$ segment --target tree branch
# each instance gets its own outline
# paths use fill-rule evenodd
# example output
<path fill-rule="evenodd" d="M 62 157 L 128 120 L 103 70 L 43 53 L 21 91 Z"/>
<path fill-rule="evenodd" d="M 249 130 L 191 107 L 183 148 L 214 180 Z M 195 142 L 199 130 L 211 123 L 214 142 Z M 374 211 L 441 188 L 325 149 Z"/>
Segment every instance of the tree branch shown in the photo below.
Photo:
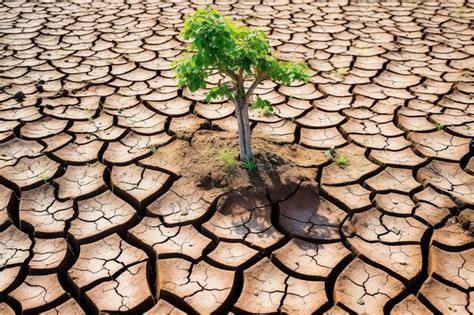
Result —
<path fill-rule="evenodd" d="M 259 73 L 254 81 L 247 91 L 244 99 L 246 104 L 248 104 L 252 95 L 253 92 L 260 82 L 265 79 L 265 74 L 263 73 Z"/>
<path fill-rule="evenodd" d="M 238 77 L 235 73 L 230 70 L 226 70 L 225 73 L 231 77 L 235 82 L 238 82 Z"/>

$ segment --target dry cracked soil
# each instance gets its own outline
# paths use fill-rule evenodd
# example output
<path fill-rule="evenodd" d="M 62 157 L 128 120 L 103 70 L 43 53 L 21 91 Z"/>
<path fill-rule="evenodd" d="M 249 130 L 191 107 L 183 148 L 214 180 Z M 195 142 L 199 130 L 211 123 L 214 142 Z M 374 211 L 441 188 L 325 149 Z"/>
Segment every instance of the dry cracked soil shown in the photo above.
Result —
<path fill-rule="evenodd" d="M 177 314 L 188 313 L 393 314 L 474 314 L 474 71 L 474 5 L 472 1 L 334 1 L 328 3 L 305 0 L 85 1 L 2 1 L 0 8 L 0 314 L 81 314 L 116 313 Z M 205 92 L 193 93 L 178 89 L 170 63 L 186 48 L 179 35 L 185 17 L 199 7 L 211 4 L 243 24 L 263 29 L 281 60 L 307 60 L 311 70 L 311 81 L 286 87 L 265 80 L 255 92 L 274 105 L 274 115 L 251 112 L 252 133 L 259 169 L 251 174 L 238 165 L 226 174 L 218 158 L 220 146 L 236 147 L 236 128 L 233 105 L 225 101 L 203 104 Z M 340 166 L 330 160 L 325 152 L 332 147 L 350 163 Z M 215 84 L 223 78 L 215 76 L 208 83 Z"/>

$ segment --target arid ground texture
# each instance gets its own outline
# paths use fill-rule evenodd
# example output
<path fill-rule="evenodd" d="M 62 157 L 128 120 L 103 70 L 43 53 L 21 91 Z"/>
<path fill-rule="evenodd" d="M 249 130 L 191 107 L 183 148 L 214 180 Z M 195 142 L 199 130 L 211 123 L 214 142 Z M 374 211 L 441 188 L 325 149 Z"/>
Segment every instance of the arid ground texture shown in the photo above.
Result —
<path fill-rule="evenodd" d="M 0 2 L 0 314 L 91 314 L 106 313 L 157 314 L 208 313 L 371 314 L 474 314 L 474 3 L 470 1 L 335 2 L 327 3 L 304 0 L 88 1 L 62 1 Z M 259 168 L 250 173 L 238 164 L 226 173 L 219 158 L 220 147 L 238 148 L 233 104 L 225 100 L 205 104 L 205 92 L 192 93 L 178 88 L 171 62 L 185 50 L 186 43 L 178 36 L 187 15 L 209 4 L 239 23 L 265 30 L 279 60 L 306 61 L 311 69 L 311 80 L 286 87 L 264 80 L 255 93 L 274 104 L 273 115 L 250 110 L 254 150 Z M 348 163 L 334 163 L 327 152 L 331 148 Z M 210 85 L 218 83 L 221 77 L 213 76 Z"/>

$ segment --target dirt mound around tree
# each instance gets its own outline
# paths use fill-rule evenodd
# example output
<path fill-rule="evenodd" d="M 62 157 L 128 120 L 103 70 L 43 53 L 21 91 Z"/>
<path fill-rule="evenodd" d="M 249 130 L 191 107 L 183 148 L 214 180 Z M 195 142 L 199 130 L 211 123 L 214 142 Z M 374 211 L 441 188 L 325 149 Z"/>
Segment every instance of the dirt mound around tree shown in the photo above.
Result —
<path fill-rule="evenodd" d="M 149 158 L 141 161 L 144 165 L 155 167 L 165 170 L 172 170 L 175 176 L 179 177 L 178 181 L 184 181 L 189 185 L 197 185 L 191 189 L 203 190 L 211 194 L 220 195 L 226 192 L 254 187 L 258 190 L 267 190 L 272 202 L 285 199 L 294 192 L 299 185 L 304 182 L 308 185 L 316 186 L 317 166 L 327 162 L 328 158 L 323 154 L 317 154 L 313 151 L 297 145 L 278 145 L 259 137 L 253 137 L 253 144 L 257 168 L 253 171 L 248 171 L 238 159 L 235 165 L 228 170 L 224 168 L 223 162 L 219 158 L 219 152 L 223 147 L 238 154 L 238 141 L 234 132 L 224 131 L 217 131 L 201 130 L 196 132 L 190 141 L 176 140 L 165 150 L 157 152 Z"/>

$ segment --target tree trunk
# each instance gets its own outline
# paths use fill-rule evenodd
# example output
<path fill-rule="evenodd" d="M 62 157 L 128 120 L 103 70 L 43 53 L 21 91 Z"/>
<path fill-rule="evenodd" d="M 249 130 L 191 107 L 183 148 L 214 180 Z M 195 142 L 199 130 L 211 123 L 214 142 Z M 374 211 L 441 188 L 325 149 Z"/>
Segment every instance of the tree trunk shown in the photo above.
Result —
<path fill-rule="evenodd" d="M 248 109 L 248 104 L 246 104 L 244 100 L 236 100 L 235 103 L 236 116 L 238 124 L 239 147 L 240 151 L 240 160 L 246 160 L 253 159 L 253 156 L 251 142 L 251 134 Z"/>

